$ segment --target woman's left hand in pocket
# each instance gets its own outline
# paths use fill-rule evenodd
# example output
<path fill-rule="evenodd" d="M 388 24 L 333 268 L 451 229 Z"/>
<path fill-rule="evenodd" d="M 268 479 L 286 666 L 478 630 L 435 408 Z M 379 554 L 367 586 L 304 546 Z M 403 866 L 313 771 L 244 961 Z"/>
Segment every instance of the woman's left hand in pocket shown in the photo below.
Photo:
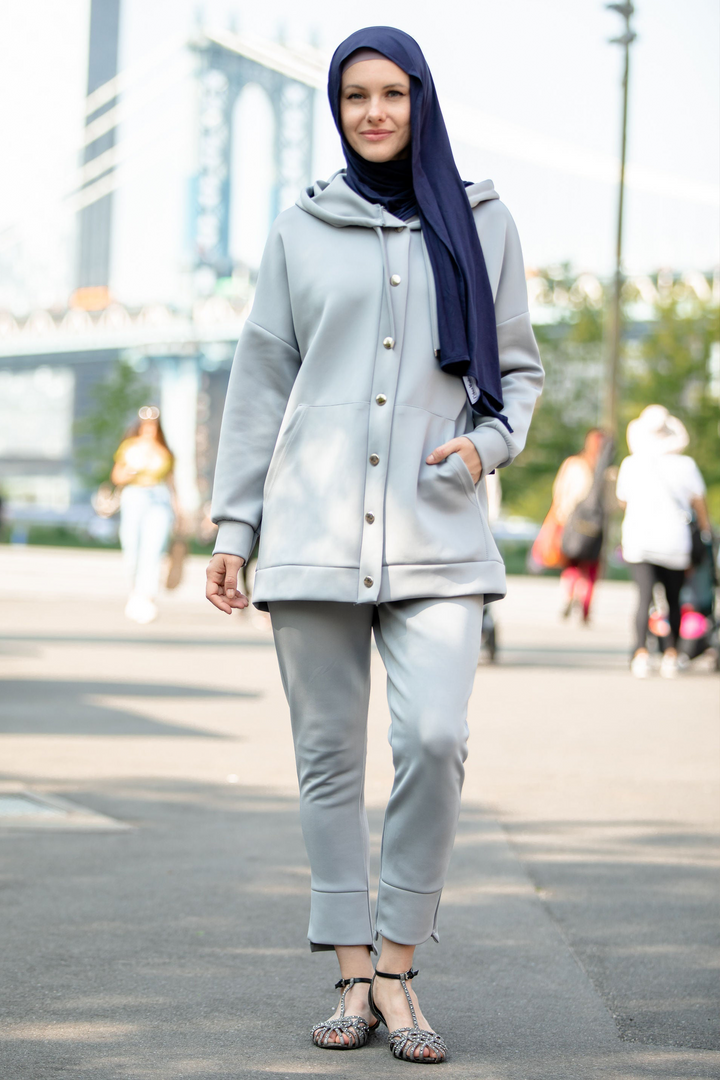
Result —
<path fill-rule="evenodd" d="M 476 448 L 471 440 L 463 436 L 453 439 L 435 449 L 426 459 L 427 464 L 438 464 L 454 453 L 459 454 L 469 471 L 475 484 L 479 482 L 482 475 L 482 463 Z"/>

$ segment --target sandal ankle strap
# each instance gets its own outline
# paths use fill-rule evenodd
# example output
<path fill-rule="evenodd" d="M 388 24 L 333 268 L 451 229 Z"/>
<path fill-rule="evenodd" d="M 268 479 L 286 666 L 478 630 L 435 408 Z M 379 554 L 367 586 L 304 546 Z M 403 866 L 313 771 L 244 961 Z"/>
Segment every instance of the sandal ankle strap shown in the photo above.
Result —
<path fill-rule="evenodd" d="M 409 981 L 419 974 L 418 970 L 413 970 L 412 968 L 404 973 L 398 974 L 383 972 L 377 969 L 375 971 L 375 975 L 385 978 L 398 980 Z"/>
<path fill-rule="evenodd" d="M 335 985 L 335 989 L 343 989 L 351 986 L 357 983 L 362 983 L 371 984 L 372 980 L 366 977 L 354 977 L 347 979 L 340 979 Z"/>

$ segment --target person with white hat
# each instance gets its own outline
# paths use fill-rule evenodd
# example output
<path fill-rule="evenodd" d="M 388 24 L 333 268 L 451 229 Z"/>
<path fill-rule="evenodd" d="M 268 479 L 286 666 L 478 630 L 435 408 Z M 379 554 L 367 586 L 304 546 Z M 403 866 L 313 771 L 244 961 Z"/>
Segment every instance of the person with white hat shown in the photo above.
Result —
<path fill-rule="evenodd" d="M 640 415 L 627 426 L 627 441 L 630 453 L 620 465 L 616 491 L 618 500 L 625 509 L 622 531 L 622 549 L 624 561 L 629 564 L 639 590 L 639 599 L 635 622 L 635 646 L 631 666 L 632 674 L 639 678 L 647 677 L 651 670 L 646 645 L 649 611 L 655 584 L 662 584 L 669 611 L 670 644 L 664 651 L 660 669 L 661 677 L 674 678 L 678 671 L 677 648 L 681 618 L 680 595 L 686 572 L 691 564 L 692 545 L 690 524 L 694 515 L 702 534 L 710 538 L 710 524 L 705 497 L 705 485 L 695 460 L 682 453 L 689 443 L 688 433 L 682 422 L 661 405 L 653 404 L 645 408 Z"/>

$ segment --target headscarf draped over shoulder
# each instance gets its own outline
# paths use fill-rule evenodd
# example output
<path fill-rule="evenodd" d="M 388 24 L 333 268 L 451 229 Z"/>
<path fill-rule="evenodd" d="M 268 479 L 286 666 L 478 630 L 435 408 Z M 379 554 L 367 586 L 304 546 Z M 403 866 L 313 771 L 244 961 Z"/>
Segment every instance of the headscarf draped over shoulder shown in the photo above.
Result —
<path fill-rule="evenodd" d="M 430 70 L 418 43 L 402 30 L 379 26 L 358 30 L 341 43 L 333 55 L 329 72 L 328 91 L 331 110 L 340 134 L 347 163 L 346 182 L 358 194 L 404 220 L 418 213 L 436 285 L 440 347 L 439 364 L 446 373 L 462 377 L 470 403 L 477 412 L 498 418 L 510 429 L 504 415 L 493 295 L 469 200 L 456 166 Z M 340 114 L 342 71 L 360 50 L 388 58 L 410 77 L 412 143 L 409 160 L 380 163 L 370 162 L 355 151 L 343 136 Z"/>

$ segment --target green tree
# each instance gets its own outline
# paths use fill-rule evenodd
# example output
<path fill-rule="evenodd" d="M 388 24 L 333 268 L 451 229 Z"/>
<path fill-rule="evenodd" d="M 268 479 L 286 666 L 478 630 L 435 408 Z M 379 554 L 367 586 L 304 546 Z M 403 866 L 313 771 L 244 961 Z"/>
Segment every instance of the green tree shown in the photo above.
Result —
<path fill-rule="evenodd" d="M 115 365 L 107 378 L 95 384 L 90 390 L 91 408 L 75 425 L 76 442 L 75 459 L 79 476 L 90 489 L 108 480 L 112 471 L 114 454 L 125 431 L 140 407 L 148 400 L 150 388 L 138 373 L 127 363 L 121 360 Z"/>
<path fill-rule="evenodd" d="M 553 321 L 536 324 L 534 328 L 546 375 L 544 392 L 537 405 L 526 448 L 510 469 L 501 471 L 504 512 L 542 521 L 550 505 L 553 480 L 563 460 L 581 448 L 586 430 L 598 424 L 602 408 L 603 372 L 603 311 L 600 297 L 591 298 L 573 287 L 574 277 L 567 266 L 552 275 L 544 272 L 545 292 L 544 299 Z M 557 320 L 553 307 L 563 313 Z"/>
<path fill-rule="evenodd" d="M 642 313 L 635 305 L 641 299 L 631 282 L 626 285 L 623 296 L 626 318 L 619 398 L 618 462 L 627 452 L 625 432 L 628 423 L 648 404 L 661 403 L 684 421 L 691 436 L 688 451 L 696 460 L 707 483 L 711 517 L 720 523 L 720 405 L 711 384 L 710 359 L 712 344 L 720 339 L 720 311 L 708 288 L 704 298 L 683 281 L 668 281 L 661 276 L 652 280 L 658 300 Z M 552 482 L 563 459 L 581 448 L 586 429 L 601 423 L 604 399 L 606 350 L 604 341 L 609 291 L 586 296 L 568 265 L 554 271 L 541 272 L 542 298 L 550 319 L 534 326 L 546 373 L 545 389 L 537 407 L 525 450 L 510 469 L 501 471 L 504 512 L 520 514 L 541 522 L 550 505 Z"/>
<path fill-rule="evenodd" d="M 715 298 L 700 299 L 694 291 L 680 281 L 661 289 L 648 330 L 625 361 L 620 400 L 621 425 L 620 450 L 625 451 L 625 427 L 647 404 L 662 404 L 683 421 L 690 435 L 690 443 L 687 451 L 697 462 L 706 482 L 711 516 L 717 525 L 720 521 L 720 402 L 712 393 L 710 362 L 712 344 L 720 339 L 720 309 Z"/>

